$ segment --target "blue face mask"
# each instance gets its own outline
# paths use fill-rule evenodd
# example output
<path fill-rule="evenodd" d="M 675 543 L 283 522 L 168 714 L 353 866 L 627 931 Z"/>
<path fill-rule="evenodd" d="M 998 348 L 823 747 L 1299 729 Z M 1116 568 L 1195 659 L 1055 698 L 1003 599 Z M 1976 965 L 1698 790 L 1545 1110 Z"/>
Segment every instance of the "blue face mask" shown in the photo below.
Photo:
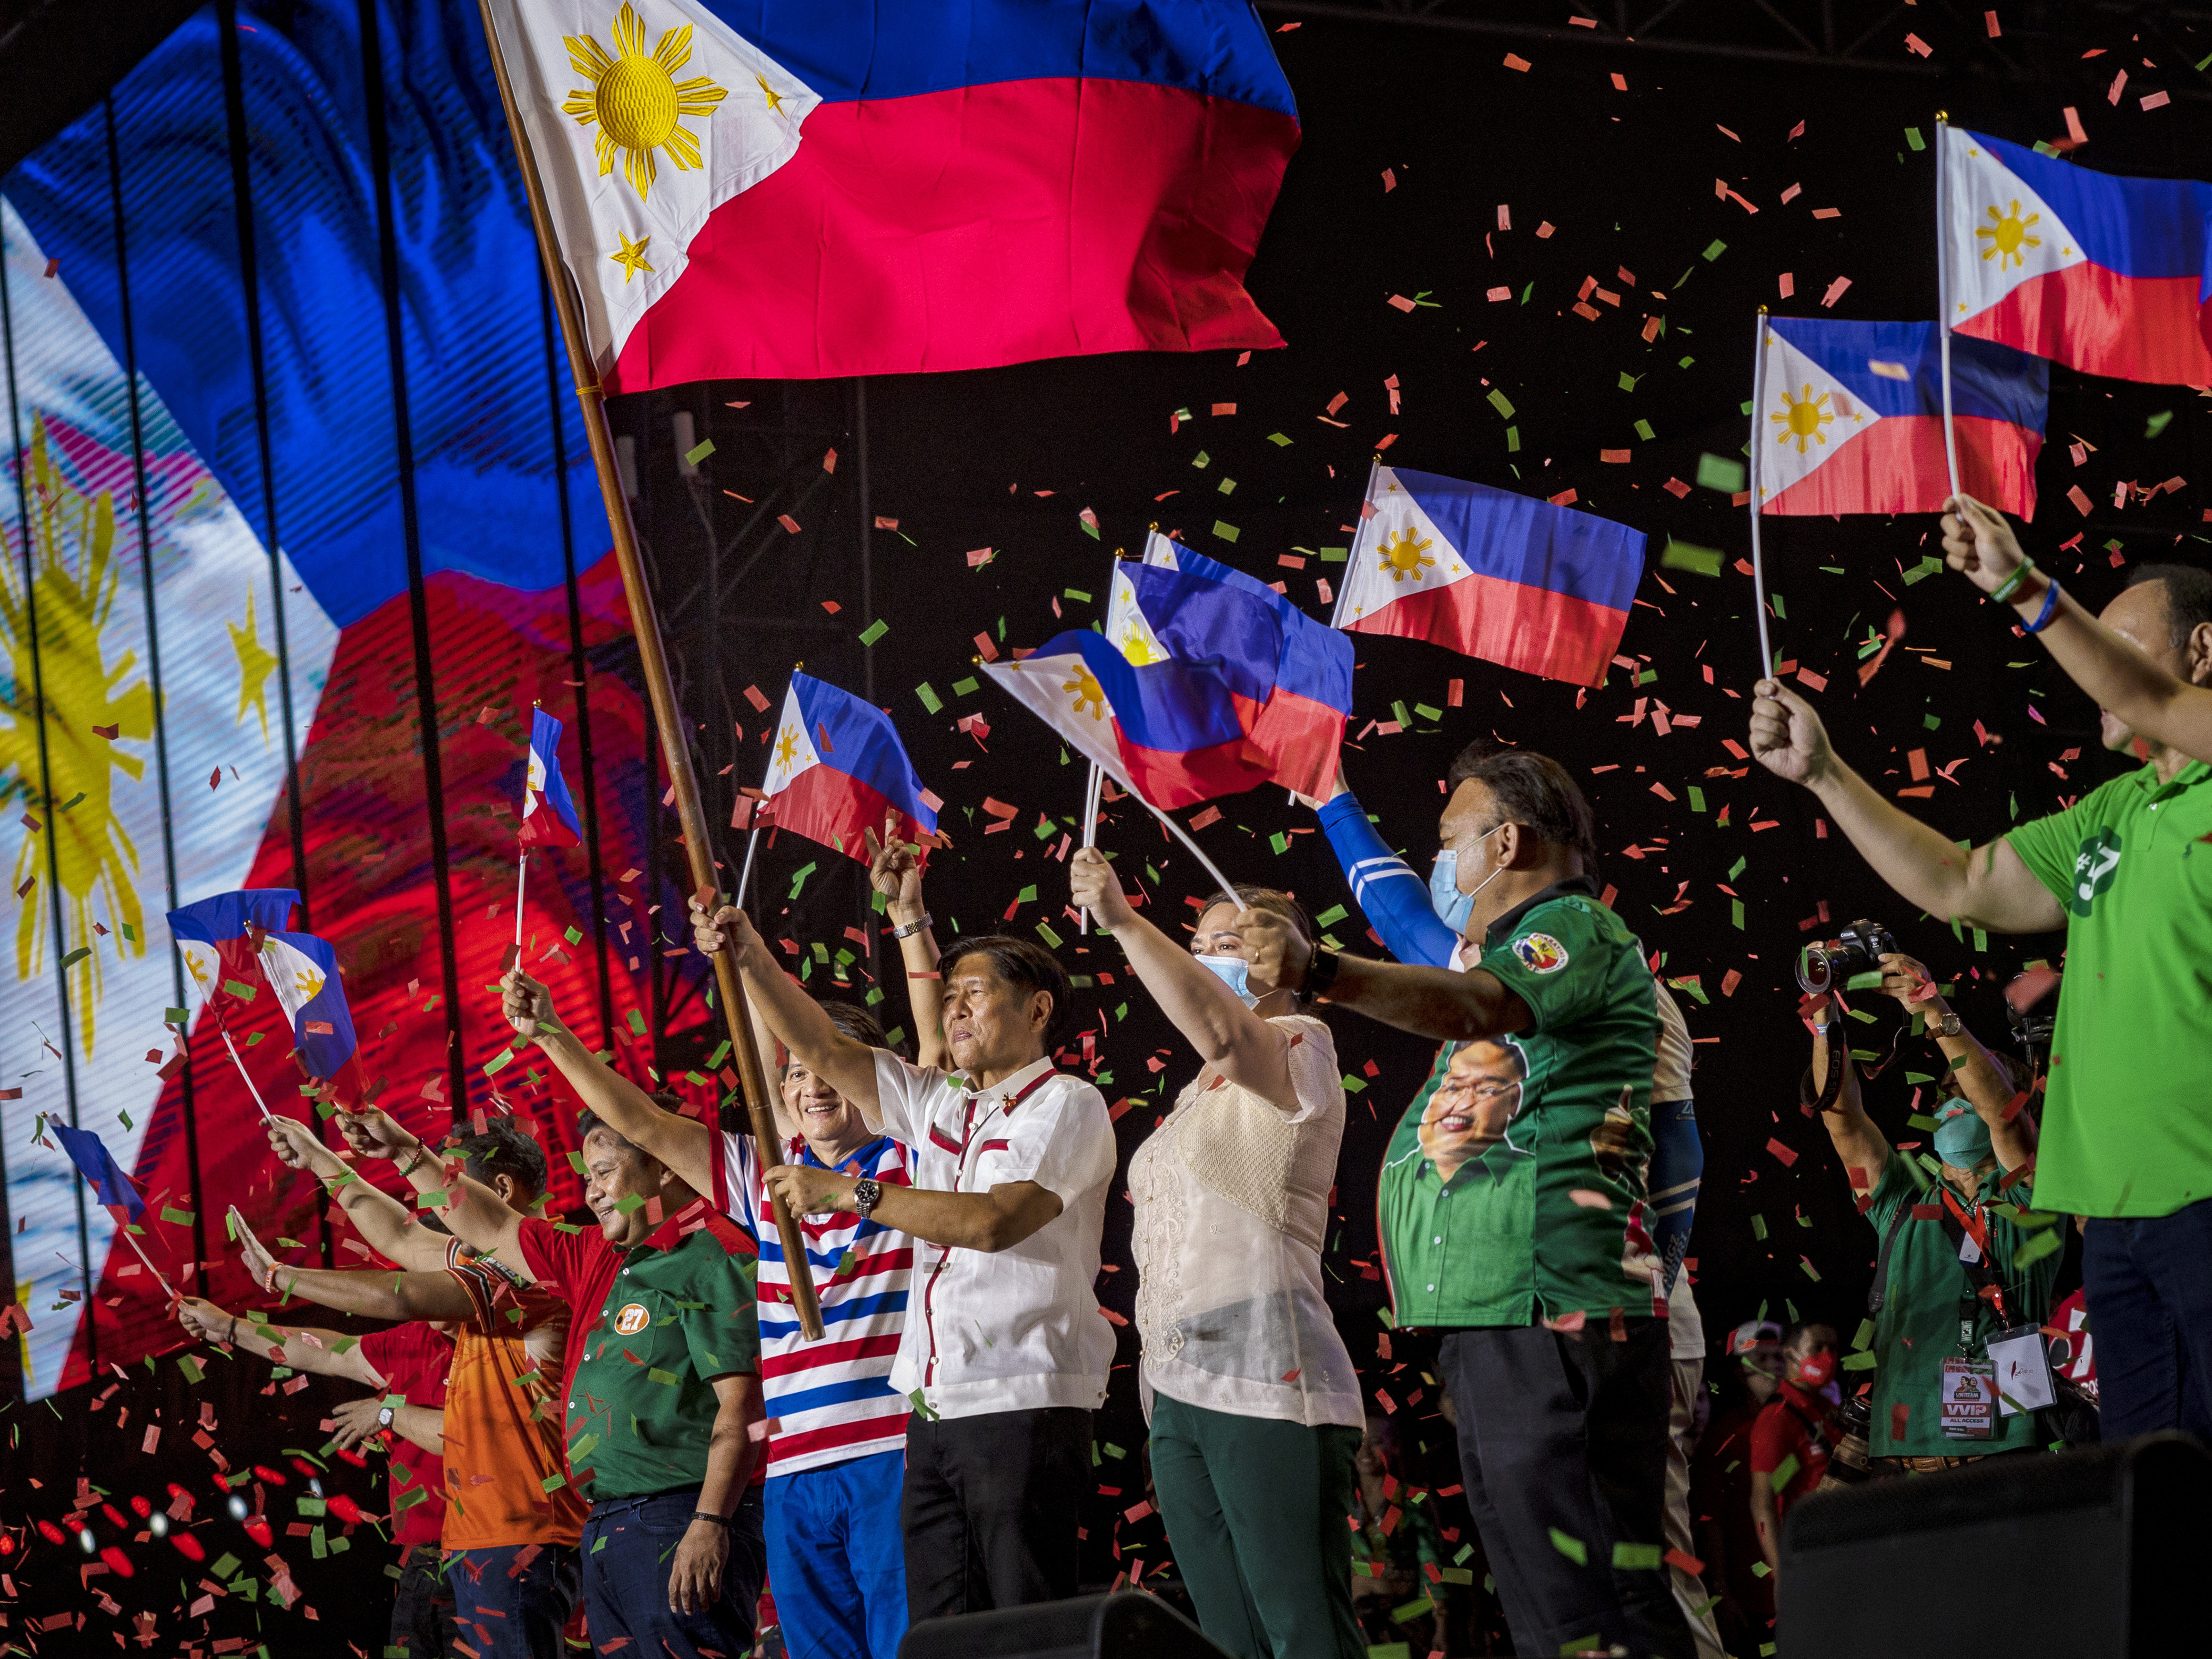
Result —
<path fill-rule="evenodd" d="M 1971 1170 L 1992 1154 L 1993 1149 L 1989 1129 L 1978 1115 L 1961 1103 L 1958 1108 L 1942 1115 L 1933 1139 L 1940 1159 L 1954 1168 Z"/>
<path fill-rule="evenodd" d="M 1457 848 L 1444 848 L 1437 854 L 1429 883 L 1432 909 L 1440 920 L 1456 933 L 1463 933 L 1475 895 L 1500 872 L 1494 871 L 1471 893 L 1459 893 L 1456 885 Z M 1477 845 L 1504 826 L 1502 823 L 1477 839 Z"/>
<path fill-rule="evenodd" d="M 1259 999 L 1249 988 L 1249 963 L 1246 958 L 1231 957 L 1200 955 L 1194 958 L 1218 976 L 1243 1002 L 1249 1008 L 1255 1006 Z"/>

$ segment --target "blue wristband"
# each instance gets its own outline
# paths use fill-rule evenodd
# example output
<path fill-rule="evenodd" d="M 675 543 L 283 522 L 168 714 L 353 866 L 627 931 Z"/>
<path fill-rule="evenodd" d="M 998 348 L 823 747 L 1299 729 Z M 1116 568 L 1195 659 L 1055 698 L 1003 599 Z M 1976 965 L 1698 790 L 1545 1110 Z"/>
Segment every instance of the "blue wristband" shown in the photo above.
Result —
<path fill-rule="evenodd" d="M 2043 605 L 2033 621 L 2023 624 L 2024 631 L 2029 635 L 2038 634 L 2045 629 L 2055 616 L 2060 592 L 2059 584 L 2046 578 L 2046 592 Z"/>

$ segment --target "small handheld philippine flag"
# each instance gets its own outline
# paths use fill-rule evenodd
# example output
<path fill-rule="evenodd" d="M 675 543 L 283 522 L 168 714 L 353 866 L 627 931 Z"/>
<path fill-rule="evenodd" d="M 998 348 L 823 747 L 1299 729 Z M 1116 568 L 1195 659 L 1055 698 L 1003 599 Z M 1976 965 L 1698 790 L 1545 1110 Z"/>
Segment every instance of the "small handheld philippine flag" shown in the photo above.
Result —
<path fill-rule="evenodd" d="M 50 1121 L 47 1126 L 60 1140 L 64 1149 L 94 1189 L 99 1202 L 112 1212 L 118 1222 L 137 1220 L 146 1212 L 146 1204 L 128 1176 L 96 1134 Z"/>
<path fill-rule="evenodd" d="M 772 808 L 775 823 L 867 863 L 866 832 L 882 833 L 890 815 L 892 833 L 932 845 L 942 800 L 920 781 L 890 717 L 878 708 L 811 676 L 793 673 L 781 714 L 763 793 Z"/>
<path fill-rule="evenodd" d="M 1332 622 L 1340 630 L 1422 639 L 1468 656 L 1580 685 L 1598 685 L 1619 646 L 1644 564 L 1645 534 L 1595 515 L 1477 483 L 1377 465 Z"/>
<path fill-rule="evenodd" d="M 263 934 L 285 927 L 301 899 L 295 890 L 242 890 L 213 896 L 168 913 L 167 920 L 189 975 L 206 1003 L 220 1019 L 231 1006 L 252 1001 L 257 994 L 252 967 Z"/>
<path fill-rule="evenodd" d="M 561 772 L 556 750 L 563 723 L 533 705 L 532 725 L 520 812 L 520 840 L 526 846 L 574 846 L 581 843 L 581 832 L 575 810 Z"/>
<path fill-rule="evenodd" d="M 343 988 L 333 945 L 319 936 L 306 933 L 271 932 L 262 939 L 261 959 L 264 975 L 291 1023 L 299 1056 L 311 1075 L 325 1079 L 334 1077 L 356 1052 L 357 1041 Z"/>

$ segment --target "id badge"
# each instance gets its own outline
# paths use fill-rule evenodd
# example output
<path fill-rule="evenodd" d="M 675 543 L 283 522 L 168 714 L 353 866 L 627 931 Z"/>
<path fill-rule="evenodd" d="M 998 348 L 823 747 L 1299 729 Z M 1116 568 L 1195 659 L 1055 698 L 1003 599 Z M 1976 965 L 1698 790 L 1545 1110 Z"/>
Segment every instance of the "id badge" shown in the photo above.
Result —
<path fill-rule="evenodd" d="M 2001 1416 L 2021 1415 L 2057 1403 L 2046 1346 L 2039 1328 L 2031 1326 L 1992 1334 L 1987 1344 L 1987 1353 L 1995 1368 Z"/>
<path fill-rule="evenodd" d="M 1996 1368 L 1990 1363 L 1953 1357 L 1942 1361 L 1941 1405 L 1942 1430 L 1946 1437 L 1954 1439 L 1987 1439 L 1994 1437 L 1997 1407 Z"/>

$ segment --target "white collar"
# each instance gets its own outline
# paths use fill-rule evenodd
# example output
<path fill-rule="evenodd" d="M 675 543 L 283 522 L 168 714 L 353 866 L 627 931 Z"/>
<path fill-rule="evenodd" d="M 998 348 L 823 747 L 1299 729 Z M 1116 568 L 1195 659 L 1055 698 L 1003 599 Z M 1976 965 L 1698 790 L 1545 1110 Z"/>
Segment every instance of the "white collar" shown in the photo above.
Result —
<path fill-rule="evenodd" d="M 971 1090 L 964 1080 L 957 1084 L 964 1094 L 972 1094 L 978 1103 L 988 1108 L 997 1107 L 1026 1085 L 1054 1069 L 1052 1057 L 1048 1054 L 1003 1079 L 1000 1083 L 985 1090 Z"/>

